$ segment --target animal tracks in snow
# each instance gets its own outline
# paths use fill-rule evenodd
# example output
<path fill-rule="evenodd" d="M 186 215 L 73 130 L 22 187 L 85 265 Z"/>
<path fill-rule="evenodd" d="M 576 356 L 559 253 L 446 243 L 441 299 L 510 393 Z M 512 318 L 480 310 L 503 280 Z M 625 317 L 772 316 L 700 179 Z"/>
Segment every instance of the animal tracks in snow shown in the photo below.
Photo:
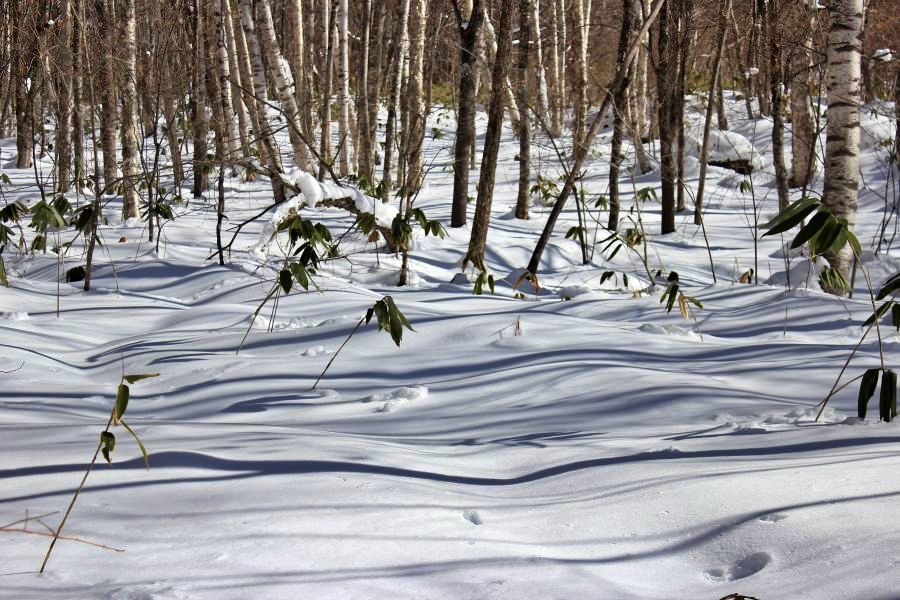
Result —
<path fill-rule="evenodd" d="M 740 560 L 729 567 L 716 567 L 705 571 L 705 575 L 709 580 L 714 582 L 735 581 L 747 578 L 758 573 L 767 567 L 773 560 L 772 555 L 767 552 L 756 552 Z"/>

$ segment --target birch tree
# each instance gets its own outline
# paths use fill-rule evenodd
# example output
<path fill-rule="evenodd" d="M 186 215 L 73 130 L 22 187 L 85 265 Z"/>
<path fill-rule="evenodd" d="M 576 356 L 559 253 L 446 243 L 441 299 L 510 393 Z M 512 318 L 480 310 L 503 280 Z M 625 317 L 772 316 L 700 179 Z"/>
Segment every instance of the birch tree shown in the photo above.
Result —
<path fill-rule="evenodd" d="M 122 37 L 123 47 L 123 68 L 121 125 L 124 191 L 122 213 L 122 219 L 137 218 L 140 212 L 138 186 L 141 172 L 139 163 L 137 94 L 136 87 L 136 29 L 135 0 L 125 0 Z"/>
<path fill-rule="evenodd" d="M 861 39 L 863 20 L 863 0 L 830 0 L 827 5 L 830 25 L 827 42 L 827 86 L 828 106 L 825 160 L 824 204 L 839 218 L 846 219 L 851 228 L 855 227 L 859 178 L 861 78 Z M 853 257 L 851 248 L 846 244 L 842 249 L 824 255 L 831 266 L 848 278 Z"/>
<path fill-rule="evenodd" d="M 275 90 L 280 101 L 283 114 L 288 126 L 288 133 L 291 146 L 294 164 L 300 169 L 309 170 L 308 150 L 305 142 L 302 138 L 302 130 L 299 118 L 299 112 L 293 90 L 293 82 L 278 44 L 275 32 L 269 0 L 256 0 L 257 4 L 258 33 L 263 50 L 265 54 L 268 70 L 273 79 Z"/>

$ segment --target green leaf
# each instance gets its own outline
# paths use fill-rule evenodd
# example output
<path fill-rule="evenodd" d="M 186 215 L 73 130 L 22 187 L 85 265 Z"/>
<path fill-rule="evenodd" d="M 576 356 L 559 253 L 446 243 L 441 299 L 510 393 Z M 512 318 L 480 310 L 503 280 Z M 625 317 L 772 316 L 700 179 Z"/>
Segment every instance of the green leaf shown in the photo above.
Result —
<path fill-rule="evenodd" d="M 880 416 L 881 420 L 889 422 L 893 417 L 897 415 L 896 396 L 897 388 L 897 377 L 895 372 L 889 369 L 883 371 L 880 395 Z"/>
<path fill-rule="evenodd" d="M 100 435 L 101 451 L 104 458 L 108 464 L 111 464 L 110 453 L 114 451 L 116 443 L 116 438 L 110 431 L 103 431 Z"/>
<path fill-rule="evenodd" d="M 289 269 L 282 269 L 279 274 L 279 283 L 281 287 L 285 294 L 289 294 L 291 290 L 293 283 L 292 274 Z"/>
<path fill-rule="evenodd" d="M 290 264 L 290 272 L 296 280 L 305 290 L 309 290 L 309 285 L 310 281 L 307 269 L 300 263 L 295 263 Z"/>
<path fill-rule="evenodd" d="M 145 373 L 143 374 L 133 374 L 124 376 L 124 380 L 132 384 L 144 379 L 159 377 L 160 373 Z"/>
<path fill-rule="evenodd" d="M 690 296 L 684 295 L 684 298 L 699 309 L 703 309 L 703 306 L 701 301 L 694 297 Z"/>
<path fill-rule="evenodd" d="M 146 469 L 149 470 L 149 456 L 147 451 L 145 447 L 136 433 L 126 422 L 122 421 L 121 424 L 131 435 L 134 439 L 138 446 L 142 454 L 145 464 Z"/>
<path fill-rule="evenodd" d="M 800 231 L 794 239 L 791 245 L 792 249 L 800 247 L 822 231 L 832 216 L 830 212 L 821 209 Z"/>
<path fill-rule="evenodd" d="M 845 234 L 849 243 L 853 249 L 857 257 L 862 257 L 862 252 L 860 242 L 854 233 L 848 227 L 845 231 Z"/>
<path fill-rule="evenodd" d="M 762 237 L 779 234 L 791 229 L 800 223 L 820 206 L 820 202 L 816 199 L 807 197 L 799 200 L 782 211 L 770 221 L 763 225 L 763 228 L 770 228 Z"/>
<path fill-rule="evenodd" d="M 890 300 L 881 305 L 863 324 L 864 327 L 869 326 L 873 324 L 878 320 L 882 318 L 883 316 L 893 304 L 893 300 Z M 895 309 L 900 308 L 900 307 L 895 306 Z"/>
<path fill-rule="evenodd" d="M 892 324 L 899 333 L 900 331 L 900 305 L 894 304 L 892 308 Z"/>
<path fill-rule="evenodd" d="M 845 229 L 844 225 L 832 218 L 827 221 L 825 225 L 810 242 L 810 250 L 815 255 L 820 255 L 830 251 L 835 252 L 843 247 L 846 243 L 846 237 L 843 233 Z"/>
<path fill-rule="evenodd" d="M 900 289 L 900 273 L 897 273 L 887 281 L 881 289 L 876 297 L 876 300 L 881 300 Z"/>
<path fill-rule="evenodd" d="M 4 262 L 2 256 L 0 256 L 0 285 L 9 288 L 10 286 Z"/>
<path fill-rule="evenodd" d="M 120 384 L 118 387 L 115 404 L 114 417 L 113 422 L 118 423 L 126 412 L 130 396 L 130 388 L 125 384 Z"/>
<path fill-rule="evenodd" d="M 861 381 L 858 398 L 858 415 L 860 419 L 865 419 L 867 411 L 868 402 L 874 394 L 878 381 L 880 369 L 869 369 L 864 374 Z"/>

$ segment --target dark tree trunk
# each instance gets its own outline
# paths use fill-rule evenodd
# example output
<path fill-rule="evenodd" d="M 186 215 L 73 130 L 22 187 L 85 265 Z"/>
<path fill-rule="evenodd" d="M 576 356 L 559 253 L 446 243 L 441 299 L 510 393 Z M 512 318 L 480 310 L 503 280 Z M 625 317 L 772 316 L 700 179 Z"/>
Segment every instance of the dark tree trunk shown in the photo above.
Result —
<path fill-rule="evenodd" d="M 485 140 L 478 190 L 477 201 L 468 250 L 464 263 L 470 262 L 477 266 L 483 266 L 487 234 L 489 225 L 501 132 L 504 114 L 504 83 L 509 75 L 511 49 L 513 0 L 502 0 L 497 38 L 497 49 L 492 74 L 492 88 L 493 92 L 489 109 L 489 117 Z"/>
<path fill-rule="evenodd" d="M 459 106 L 456 138 L 454 148 L 454 183 L 452 200 L 451 227 L 461 227 L 466 224 L 470 167 L 470 155 L 475 143 L 475 108 L 477 76 L 477 48 L 483 25 L 484 15 L 481 0 L 474 0 L 472 14 L 465 28 L 460 22 L 461 41 L 459 79 Z"/>

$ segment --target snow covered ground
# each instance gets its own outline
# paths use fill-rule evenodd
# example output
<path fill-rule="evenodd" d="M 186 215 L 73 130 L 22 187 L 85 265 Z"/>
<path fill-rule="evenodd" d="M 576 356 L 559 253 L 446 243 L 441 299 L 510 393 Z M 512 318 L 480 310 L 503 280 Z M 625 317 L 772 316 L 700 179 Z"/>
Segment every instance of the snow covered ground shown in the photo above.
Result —
<path fill-rule="evenodd" d="M 486 262 L 499 279 L 495 295 L 472 296 L 470 285 L 453 284 L 470 230 L 451 230 L 449 239 L 420 238 L 412 249 L 413 286 L 394 287 L 400 262 L 352 234 L 349 259 L 328 264 L 317 279 L 324 292 L 295 292 L 262 311 L 239 355 L 234 352 L 276 273 L 256 249 L 266 218 L 244 230 L 226 267 L 206 260 L 214 243 L 214 200 L 192 200 L 166 228 L 158 254 L 137 225 L 120 223 L 116 200 L 109 205 L 91 293 L 63 282 L 58 317 L 56 256 L 6 257 L 12 288 L 0 288 L 0 371 L 0 412 L 0 525 L 43 513 L 50 527 L 58 522 L 95 448 L 122 373 L 160 372 L 160 376 L 133 385 L 129 418 L 151 453 L 148 473 L 134 444 L 120 428 L 112 467 L 99 463 L 75 507 L 64 534 L 126 550 L 119 553 L 72 541 L 60 541 L 44 576 L 35 575 L 49 540 L 41 535 L 0 532 L 0 597 L 21 599 L 438 598 L 452 599 L 719 598 L 734 591 L 764 599 L 898 598 L 900 531 L 893 516 L 900 497 L 900 430 L 897 425 L 857 420 L 855 387 L 839 394 L 817 424 L 813 407 L 828 393 L 871 311 L 858 278 L 856 299 L 843 301 L 821 293 L 802 258 L 792 258 L 792 290 L 787 290 L 779 239 L 759 242 L 759 286 L 735 283 L 753 263 L 752 200 L 738 189 L 744 177 L 715 167 L 709 169 L 707 226 L 718 282 L 713 283 L 702 234 L 688 212 L 678 217 L 678 233 L 658 236 L 659 205 L 644 204 L 651 267 L 678 271 L 687 292 L 702 301 L 698 324 L 664 312 L 657 294 L 635 297 L 612 278 L 600 286 L 603 271 L 627 272 L 635 289 L 645 284 L 637 256 L 622 250 L 608 266 L 597 247 L 592 265 L 581 266 L 578 243 L 563 238 L 577 218 L 570 205 L 544 257 L 541 293 L 517 300 L 508 275 L 525 266 L 548 209 L 535 203 L 529 222 L 514 220 L 517 145 L 505 132 Z M 898 253 L 871 253 L 884 208 L 884 149 L 875 141 L 865 148 L 859 230 L 876 283 L 900 268 Z M 446 136 L 426 141 L 430 173 L 418 203 L 432 219 L 449 220 L 451 117 L 433 122 Z M 314 392 L 311 385 L 368 307 L 388 293 L 414 324 L 399 349 L 372 325 L 358 331 Z M 752 178 L 765 222 L 774 212 L 768 124 L 745 120 L 736 101 L 731 117 L 733 133 L 751 141 L 765 167 Z M 244 184 L 227 182 L 229 222 L 238 223 L 267 204 L 267 181 Z M 3 140 L 0 163 L 14 185 L 4 188 L 7 199 L 37 200 L 31 172 L 12 169 L 13 140 Z M 606 189 L 608 137 L 600 140 L 585 183 L 591 196 Z M 303 210 L 341 233 L 353 220 L 340 209 Z M 622 181 L 627 206 L 641 187 L 659 187 L 658 172 Z M 848 374 L 877 365 L 877 345 L 864 343 Z M 549 147 L 534 151 L 543 177 L 558 177 Z M 873 139 L 891 134 L 886 119 L 870 116 L 864 126 Z M 898 336 L 891 329 L 884 347 L 888 364 L 899 367 Z M 689 185 L 696 186 L 696 161 L 688 157 Z M 81 262 L 77 244 L 67 256 L 67 267 Z"/>

